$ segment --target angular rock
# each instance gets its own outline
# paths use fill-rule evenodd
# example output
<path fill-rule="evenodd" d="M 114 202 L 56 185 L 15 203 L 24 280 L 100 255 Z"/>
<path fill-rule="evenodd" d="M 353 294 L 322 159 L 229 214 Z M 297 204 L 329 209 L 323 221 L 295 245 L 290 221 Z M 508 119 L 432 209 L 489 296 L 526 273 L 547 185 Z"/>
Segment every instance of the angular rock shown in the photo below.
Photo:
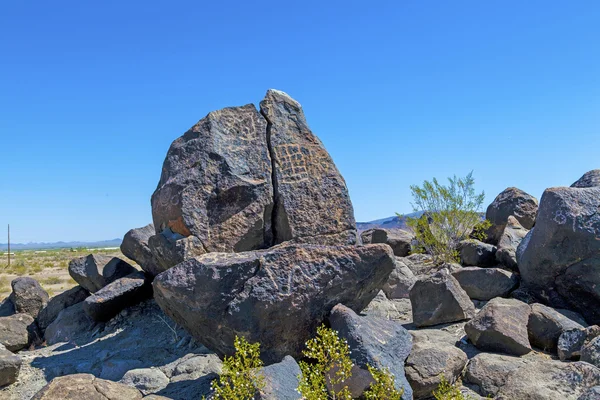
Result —
<path fill-rule="evenodd" d="M 94 323 L 83 310 L 83 302 L 80 302 L 61 311 L 56 318 L 46 329 L 44 335 L 47 344 L 50 345 L 60 342 L 69 342 L 83 335 L 87 336 L 92 334 L 91 330 L 94 325 Z"/>
<path fill-rule="evenodd" d="M 356 367 L 353 371 L 352 377 L 345 382 L 353 393 L 353 398 L 359 397 L 369 386 L 373 380 L 368 370 L 367 365 L 379 368 L 386 367 L 394 377 L 396 390 L 404 389 L 402 399 L 412 399 L 412 390 L 405 376 L 404 364 L 411 351 L 412 345 L 411 335 L 399 323 L 379 318 L 358 316 L 353 310 L 339 303 L 333 309 L 329 317 L 330 327 L 338 332 L 339 337 L 346 340 L 351 352 L 350 356 Z"/>
<path fill-rule="evenodd" d="M 94 320 L 100 322 L 108 321 L 124 309 L 138 303 L 151 297 L 152 293 L 152 288 L 144 273 L 139 270 L 123 278 L 119 278 L 85 299 L 83 306 L 84 311 Z"/>
<path fill-rule="evenodd" d="M 581 350 L 585 343 L 588 335 L 585 328 L 575 328 L 568 329 L 561 333 L 557 342 L 557 353 L 561 361 L 572 360 L 579 360 L 581 355 Z"/>
<path fill-rule="evenodd" d="M 486 351 L 494 351 L 517 355 L 524 355 L 531 351 L 531 346 L 529 342 L 527 328 L 529 317 L 531 310 L 530 306 L 515 299 L 511 299 L 495 298 L 488 302 L 476 316 L 465 325 L 465 331 L 470 341 L 479 349 Z"/>
<path fill-rule="evenodd" d="M 511 272 L 497 268 L 466 267 L 453 272 L 452 276 L 458 281 L 460 285 L 471 299 L 481 300 L 483 301 L 490 300 L 496 297 L 506 297 L 519 285 L 519 279 L 517 275 Z"/>
<path fill-rule="evenodd" d="M 396 258 L 396 265 L 382 289 L 388 299 L 408 298 L 409 296 L 410 290 L 416 281 L 415 276 L 405 263 L 400 258 Z"/>
<path fill-rule="evenodd" d="M 408 256 L 411 250 L 411 243 L 414 237 L 414 235 L 406 231 L 398 229 L 394 229 L 372 228 L 361 233 L 361 239 L 363 244 L 382 243 L 388 244 L 392 249 L 396 257 L 404 257 Z"/>
<path fill-rule="evenodd" d="M 8 350 L 12 352 L 16 352 L 24 348 L 28 347 L 36 336 L 37 327 L 33 318 L 28 314 L 21 313 L 6 317 L 0 317 L 0 343 Z"/>
<path fill-rule="evenodd" d="M 585 173 L 581 178 L 571 185 L 571 187 L 578 188 L 600 187 L 600 169 L 595 169 L 597 170 L 592 170 Z"/>
<path fill-rule="evenodd" d="M 468 266 L 490 267 L 496 265 L 496 259 L 495 257 L 497 249 L 495 246 L 472 239 L 471 239 L 460 242 L 460 254 L 461 264 Z"/>
<path fill-rule="evenodd" d="M 517 258 L 516 254 L 518 247 L 529 231 L 522 227 L 514 216 L 510 215 L 508 218 L 507 224 L 498 243 L 498 249 L 495 256 L 497 261 L 498 262 L 503 265 L 514 270 L 518 270 Z"/>
<path fill-rule="evenodd" d="M 534 225 L 536 221 L 536 214 L 538 210 L 538 202 L 536 198 L 517 188 L 509 187 L 499 194 L 488 207 L 486 213 L 486 219 L 490 221 L 492 225 L 488 232 L 488 236 L 492 243 L 498 243 L 505 228 L 508 221 L 509 216 L 513 215 L 525 229 L 530 230 Z"/>
<path fill-rule="evenodd" d="M 155 276 L 159 273 L 164 271 L 164 269 L 158 266 L 158 262 L 155 258 L 149 246 L 149 239 L 156 234 L 155 229 L 153 224 L 149 224 L 143 227 L 132 229 L 126 233 L 120 247 L 122 253 L 130 259 L 135 261 L 145 272 L 151 276 Z"/>
<path fill-rule="evenodd" d="M 575 328 L 583 329 L 585 322 L 578 314 L 568 310 L 556 309 L 537 303 L 531 305 L 532 311 L 529 318 L 528 328 L 528 332 L 530 343 L 538 348 L 555 352 L 560 335 L 567 330 Z"/>
<path fill-rule="evenodd" d="M 596 337 L 589 342 L 583 345 L 581 352 L 581 361 L 584 361 L 596 366 L 596 367 L 600 367 L 600 337 Z"/>
<path fill-rule="evenodd" d="M 153 282 L 155 299 L 164 312 L 182 326 L 203 344 L 220 354 L 232 354 L 235 335 L 243 335 L 251 342 L 260 342 L 263 359 L 267 362 L 279 362 L 285 355 L 300 356 L 305 342 L 316 333 L 316 329 L 334 305 L 343 302 L 356 311 L 361 311 L 377 294 L 394 268 L 394 261 L 390 247 L 382 244 L 362 246 L 324 246 L 287 244 L 262 251 L 226 254 L 222 253 L 211 253 L 188 260 L 158 275 Z"/>
<path fill-rule="evenodd" d="M 159 391 L 165 388 L 170 382 L 168 377 L 158 368 L 140 368 L 138 369 L 133 369 L 128 371 L 119 382 L 125 385 L 136 388 L 144 395 L 148 395 Z"/>
<path fill-rule="evenodd" d="M 273 364 L 263 368 L 261 372 L 264 379 L 265 384 L 258 394 L 257 398 L 261 400 L 300 400 L 301 397 L 297 390 L 299 383 L 298 377 L 301 375 L 301 371 L 296 361 L 291 356 L 287 356 L 279 363 Z"/>
<path fill-rule="evenodd" d="M 136 389 L 123 384 L 97 378 L 93 375 L 89 374 L 74 374 L 55 378 L 37 393 L 31 400 L 132 400 L 142 399 L 142 394 Z"/>
<path fill-rule="evenodd" d="M 51 298 L 48 303 L 40 312 L 37 319 L 38 325 L 41 330 L 45 330 L 56 318 L 62 310 L 85 300 L 89 296 L 89 292 L 85 289 L 78 285 L 66 291 Z"/>
<path fill-rule="evenodd" d="M 449 274 L 447 270 L 442 270 L 434 275 L 417 280 L 410 291 L 410 299 L 412 307 L 413 318 L 413 322 L 419 327 L 435 325 L 450 322 L 454 322 L 472 318 L 475 314 L 475 309 L 473 304 L 467 294 L 461 287 L 458 281 Z"/>
<path fill-rule="evenodd" d="M 0 387 L 12 384 L 17 380 L 20 370 L 22 363 L 21 358 L 5 348 L 4 346 L 0 346 Z"/>
<path fill-rule="evenodd" d="M 275 243 L 280 243 L 292 239 L 298 242 L 331 245 L 356 243 L 357 235 L 353 209 L 345 182 L 330 156 L 319 139 L 309 130 L 301 105 L 282 91 L 269 90 L 260 105 L 261 112 L 268 124 L 266 137 L 274 169 L 273 184 L 275 190 L 273 228 Z"/>
<path fill-rule="evenodd" d="M 445 343 L 452 340 L 451 335 L 440 330 L 438 334 L 448 336 L 447 340 L 440 340 L 430 341 L 428 335 L 422 331 L 411 331 L 413 338 L 413 348 L 406 362 L 406 375 L 409 383 L 413 390 L 413 395 L 415 399 L 421 399 L 430 398 L 433 391 L 437 388 L 441 381 L 443 376 L 449 382 L 454 383 L 461 374 L 468 361 L 467 355 L 461 350 L 455 346 Z"/>
<path fill-rule="evenodd" d="M 14 305 L 16 313 L 24 313 L 36 318 L 43 307 L 45 307 L 48 302 L 49 298 L 48 294 L 35 279 L 28 277 L 18 277 L 11 282 L 12 290 L 10 297 Z"/>
<path fill-rule="evenodd" d="M 172 267 L 190 258 L 206 253 L 201 241 L 195 236 L 191 236 L 185 237 L 166 228 L 164 231 L 149 238 L 149 244 L 153 257 L 156 262 L 153 273 L 158 273 L 163 272 Z"/>
<path fill-rule="evenodd" d="M 600 187 L 593 188 L 550 188 L 545 191 L 541 201 L 535 228 L 518 261 L 519 268 L 523 281 L 541 295 L 550 294 L 551 301 L 555 301 L 551 294 L 556 291 L 577 311 L 581 313 L 589 323 L 600 323 L 600 214 L 597 210 L 600 206 Z"/>
<path fill-rule="evenodd" d="M 94 293 L 115 280 L 137 271 L 134 267 L 119 258 L 101 255 L 90 254 L 89 256 L 73 259 L 69 264 L 69 274 L 80 286 L 92 293 Z"/>

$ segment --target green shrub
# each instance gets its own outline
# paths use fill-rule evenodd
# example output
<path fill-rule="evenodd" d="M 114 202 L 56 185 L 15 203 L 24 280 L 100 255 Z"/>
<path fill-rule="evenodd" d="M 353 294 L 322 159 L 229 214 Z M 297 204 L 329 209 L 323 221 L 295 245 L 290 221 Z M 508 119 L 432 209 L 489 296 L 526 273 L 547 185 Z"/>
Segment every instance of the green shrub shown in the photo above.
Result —
<path fill-rule="evenodd" d="M 375 382 L 370 385 L 369 389 L 365 393 L 365 398 L 368 400 L 401 400 L 404 391 L 403 389 L 399 391 L 395 388 L 394 382 L 394 378 L 390 373 L 388 369 L 384 368 L 380 370 L 369 365 L 368 368 Z"/>

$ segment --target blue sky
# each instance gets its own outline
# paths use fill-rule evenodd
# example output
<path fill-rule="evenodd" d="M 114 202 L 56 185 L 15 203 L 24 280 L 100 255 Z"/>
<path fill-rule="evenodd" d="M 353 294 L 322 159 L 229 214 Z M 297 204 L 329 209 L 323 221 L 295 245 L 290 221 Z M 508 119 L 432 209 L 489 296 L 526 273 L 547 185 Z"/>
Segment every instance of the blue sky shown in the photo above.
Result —
<path fill-rule="evenodd" d="M 431 178 L 464 175 L 473 169 L 478 189 L 486 191 L 486 205 L 507 186 L 516 186 L 538 197 L 546 187 L 569 185 L 589 169 L 600 168 L 600 5 L 597 1 L 558 2 L 548 1 L 392 1 L 388 2 L 318 1 L 236 2 L 156 1 L 5 0 L 0 3 L 0 227 L 11 223 L 14 242 L 106 239 L 122 236 L 128 229 L 151 222 L 150 197 L 158 181 L 162 163 L 170 143 L 212 109 L 259 102 L 268 88 L 283 89 L 303 104 L 311 128 L 322 139 L 348 183 L 357 220 L 365 221 L 411 211 L 409 186 Z"/>

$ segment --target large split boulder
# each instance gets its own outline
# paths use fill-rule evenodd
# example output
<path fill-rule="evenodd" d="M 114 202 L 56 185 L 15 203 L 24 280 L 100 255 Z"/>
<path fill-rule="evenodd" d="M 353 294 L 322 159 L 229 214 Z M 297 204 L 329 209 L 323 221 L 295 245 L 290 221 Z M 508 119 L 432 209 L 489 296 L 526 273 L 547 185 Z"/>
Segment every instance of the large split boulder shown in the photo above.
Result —
<path fill-rule="evenodd" d="M 508 222 L 508 217 L 512 215 L 516 218 L 520 225 L 529 230 L 534 226 L 538 209 L 538 200 L 534 197 L 519 189 L 514 187 L 509 187 L 499 194 L 488 207 L 486 213 L 486 219 L 490 221 L 492 225 L 488 232 L 488 239 L 493 243 L 498 243 Z"/>
<path fill-rule="evenodd" d="M 135 261 L 149 276 L 154 276 L 163 271 L 164 269 L 160 268 L 149 246 L 149 239 L 156 234 L 155 228 L 153 224 L 149 224 L 143 227 L 132 229 L 126 233 L 120 247 L 122 253 L 128 258 Z"/>
<path fill-rule="evenodd" d="M 12 291 L 10 298 L 14 305 L 16 313 L 24 313 L 36 318 L 38 315 L 41 309 L 45 307 L 49 300 L 49 295 L 36 280 L 30 277 L 18 277 L 11 281 Z"/>
<path fill-rule="evenodd" d="M 39 328 L 43 331 L 54 321 L 62 310 L 85 300 L 90 294 L 87 290 L 78 285 L 66 291 L 51 298 L 46 306 L 40 312 L 37 319 Z"/>
<path fill-rule="evenodd" d="M 555 302 L 551 294 L 558 292 L 573 308 L 581 313 L 589 323 L 600 323 L 600 212 L 600 187 L 584 188 L 571 188 L 561 187 L 547 189 L 542 197 L 535 228 L 524 240 L 526 246 L 521 253 L 523 242 L 519 248 L 520 256 L 518 260 L 519 269 L 524 282 L 541 296 L 548 296 L 551 302 Z"/>
<path fill-rule="evenodd" d="M 327 246 L 286 244 L 263 251 L 235 253 L 209 253 L 186 261 L 158 275 L 153 282 L 155 300 L 166 313 L 202 343 L 219 354 L 232 354 L 235 335 L 242 335 L 252 342 L 260 342 L 263 359 L 267 362 L 279 362 L 285 355 L 300 356 L 305 342 L 316 333 L 316 329 L 336 303 L 343 303 L 358 312 L 365 308 L 381 289 L 395 265 L 390 247 L 382 244 L 360 246 Z"/>
<path fill-rule="evenodd" d="M 516 271 L 518 267 L 516 253 L 520 244 L 529 231 L 522 226 L 515 217 L 511 215 L 508 217 L 507 224 L 502 234 L 498 243 L 498 249 L 495 256 L 498 263 Z"/>
<path fill-rule="evenodd" d="M 115 280 L 137 271 L 133 266 L 118 258 L 104 255 L 91 254 L 87 256 L 74 259 L 69 263 L 69 274 L 78 284 L 89 292 L 94 293 Z"/>
<path fill-rule="evenodd" d="M 597 170 L 592 170 L 585 173 L 581 178 L 571 185 L 571 187 L 582 188 L 596 187 L 600 187 L 600 169 L 595 169 Z"/>
<path fill-rule="evenodd" d="M 84 399 L 89 400 L 141 400 L 143 396 L 137 389 L 124 384 L 101 379 L 89 374 L 77 374 L 73 375 L 68 375 L 55 378 L 37 393 L 31 400 L 80 400 Z"/>
<path fill-rule="evenodd" d="M 460 285 L 471 299 L 486 301 L 498 297 L 506 297 L 519 285 L 519 277 L 514 273 L 498 268 L 465 267 L 452 272 L 452 276 L 458 281 Z"/>
<path fill-rule="evenodd" d="M 409 232 L 399 229 L 372 228 L 361 233 L 361 239 L 363 244 L 384 243 L 389 245 L 392 249 L 395 256 L 402 257 L 408 256 L 411 250 L 411 243 L 414 237 L 414 235 Z"/>
<path fill-rule="evenodd" d="M 583 329 L 585 323 L 579 314 L 567 310 L 556 309 L 537 303 L 531 305 L 532 311 L 529 318 L 528 327 L 528 333 L 531 344 L 541 349 L 552 351 L 556 351 L 559 338 L 562 333 L 570 329 L 578 328 Z"/>

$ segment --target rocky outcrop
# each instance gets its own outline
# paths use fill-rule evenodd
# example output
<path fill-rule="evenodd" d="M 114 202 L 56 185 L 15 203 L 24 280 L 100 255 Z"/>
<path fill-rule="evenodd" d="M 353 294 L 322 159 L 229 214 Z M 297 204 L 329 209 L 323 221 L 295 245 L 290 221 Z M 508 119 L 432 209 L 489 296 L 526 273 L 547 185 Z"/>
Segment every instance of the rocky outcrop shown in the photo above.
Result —
<path fill-rule="evenodd" d="M 37 337 L 37 327 L 33 318 L 28 314 L 21 313 L 5 317 L 0 317 L 0 343 L 8 350 L 12 352 L 16 352 L 29 346 Z"/>
<path fill-rule="evenodd" d="M 126 233 L 120 247 L 122 253 L 128 258 L 135 261 L 142 269 L 146 273 L 151 276 L 154 276 L 165 270 L 159 266 L 149 246 L 149 239 L 156 234 L 155 229 L 153 224 L 149 224 L 143 227 L 132 229 Z"/>
<path fill-rule="evenodd" d="M 582 314 L 589 323 L 600 322 L 600 249 L 600 215 L 598 211 L 600 204 L 600 187 L 592 188 L 550 188 L 544 192 L 540 205 L 536 225 L 518 261 L 519 267 L 523 281 L 541 296 L 548 296 L 550 301 L 554 303 L 553 294 L 557 292 L 576 310 Z"/>
<path fill-rule="evenodd" d="M 516 270 L 518 269 L 517 258 L 516 254 L 518 247 L 523 239 L 529 231 L 522 227 L 516 218 L 512 215 L 508 217 L 507 224 L 502 234 L 498 243 L 498 249 L 496 253 L 496 258 L 497 262 L 511 269 Z"/>
<path fill-rule="evenodd" d="M 470 341 L 478 348 L 485 351 L 494 351 L 517 355 L 524 355 L 531 351 L 531 346 L 529 342 L 527 328 L 529 317 L 531 310 L 530 306 L 515 299 L 511 299 L 495 298 L 487 303 L 479 313 L 470 321 L 465 326 L 465 331 Z"/>
<path fill-rule="evenodd" d="M 115 280 L 123 277 L 137 271 L 134 267 L 119 258 L 101 255 L 90 254 L 89 256 L 73 259 L 69 264 L 69 274 L 78 284 L 89 292 L 94 293 Z"/>
<path fill-rule="evenodd" d="M 142 394 L 136 389 L 123 384 L 101 379 L 89 374 L 74 374 L 55 378 L 32 398 L 32 400 L 80 400 L 84 399 L 89 400 L 135 400 L 142 399 Z"/>
<path fill-rule="evenodd" d="M 394 377 L 396 390 L 404 389 L 402 400 L 412 399 L 412 390 L 405 377 L 404 364 L 411 351 L 412 343 L 411 335 L 399 323 L 379 318 L 358 316 L 353 310 L 339 303 L 333 309 L 329 318 L 331 328 L 338 332 L 339 337 L 347 342 L 351 353 L 350 357 L 357 368 L 353 368 L 352 375 L 345 383 L 353 392 L 353 398 L 357 398 L 368 388 L 372 381 L 367 365 L 378 368 L 387 368 Z"/>
<path fill-rule="evenodd" d="M 89 292 L 80 286 L 78 285 L 66 291 L 51 298 L 46 306 L 40 312 L 37 319 L 38 326 L 43 331 L 54 321 L 62 310 L 85 300 L 89 296 Z"/>
<path fill-rule="evenodd" d="M 405 263 L 400 258 L 396 258 L 396 265 L 382 289 L 388 299 L 408 298 L 409 296 L 410 290 L 416 281 L 415 276 Z"/>
<path fill-rule="evenodd" d="M 497 249 L 495 246 L 478 241 L 479 240 L 470 239 L 460 242 L 460 254 L 461 264 L 468 266 L 490 267 L 496 265 L 496 253 Z"/>
<path fill-rule="evenodd" d="M 538 348 L 550 351 L 556 351 L 558 340 L 561 334 L 567 330 L 575 328 L 582 328 L 585 323 L 579 315 L 568 310 L 555 309 L 541 304 L 536 303 L 531 305 L 532 312 L 529 318 L 528 328 L 528 332 L 530 343 Z"/>
<path fill-rule="evenodd" d="M 36 318 L 42 308 L 44 308 L 48 302 L 49 298 L 48 294 L 35 279 L 28 277 L 18 277 L 11 282 L 12 290 L 10 297 L 10 299 L 14 305 L 16 313 L 24 313 Z"/>
<path fill-rule="evenodd" d="M 576 188 L 581 188 L 600 187 L 600 169 L 595 169 L 597 170 L 592 170 L 585 173 L 581 178 L 570 186 Z"/>
<path fill-rule="evenodd" d="M 497 268 L 466 267 L 455 271 L 451 274 L 459 283 L 470 298 L 483 301 L 490 300 L 496 297 L 506 297 L 519 285 L 519 279 L 517 275 L 511 272 Z"/>
<path fill-rule="evenodd" d="M 490 221 L 492 225 L 488 232 L 488 239 L 493 243 L 498 243 L 507 224 L 509 216 L 513 215 L 524 229 L 530 230 L 534 225 L 536 221 L 536 214 L 538 210 L 538 202 L 536 198 L 519 189 L 513 187 L 509 187 L 499 194 L 488 207 L 486 213 L 486 219 Z"/>
<path fill-rule="evenodd" d="M 454 322 L 472 318 L 475 314 L 475 309 L 473 304 L 467 294 L 461 287 L 458 281 L 446 270 L 441 270 L 433 275 L 417 280 L 410 291 L 410 299 L 412 307 L 413 321 L 417 327 L 428 326 L 450 322 Z"/>
<path fill-rule="evenodd" d="M 411 250 L 411 243 L 414 237 L 414 235 L 406 231 L 398 229 L 394 229 L 372 228 L 361 233 L 361 239 L 363 244 L 385 243 L 392 247 L 395 256 L 400 257 L 408 256 Z"/>
<path fill-rule="evenodd" d="M 260 390 L 257 396 L 258 400 L 299 400 L 302 398 L 297 390 L 299 383 L 298 377 L 301 376 L 301 371 L 296 361 L 291 356 L 287 356 L 280 362 L 264 367 L 261 371 L 263 379 L 264 385 Z"/>
<path fill-rule="evenodd" d="M 317 327 L 335 304 L 342 303 L 360 312 L 377 294 L 394 268 L 394 260 L 389 246 L 379 244 L 359 247 L 351 246 L 324 246 L 287 244 L 264 251 L 236 253 L 211 253 L 188 260 L 157 276 L 153 283 L 155 299 L 164 311 L 205 345 L 220 354 L 232 354 L 235 335 L 243 335 L 251 342 L 260 342 L 263 359 L 268 362 L 279 362 L 285 355 L 300 356 L 306 340 L 314 335 Z"/>
<path fill-rule="evenodd" d="M 4 346 L 0 345 L 0 387 L 12 384 L 17 380 L 22 363 L 21 358 L 5 348 Z"/>

